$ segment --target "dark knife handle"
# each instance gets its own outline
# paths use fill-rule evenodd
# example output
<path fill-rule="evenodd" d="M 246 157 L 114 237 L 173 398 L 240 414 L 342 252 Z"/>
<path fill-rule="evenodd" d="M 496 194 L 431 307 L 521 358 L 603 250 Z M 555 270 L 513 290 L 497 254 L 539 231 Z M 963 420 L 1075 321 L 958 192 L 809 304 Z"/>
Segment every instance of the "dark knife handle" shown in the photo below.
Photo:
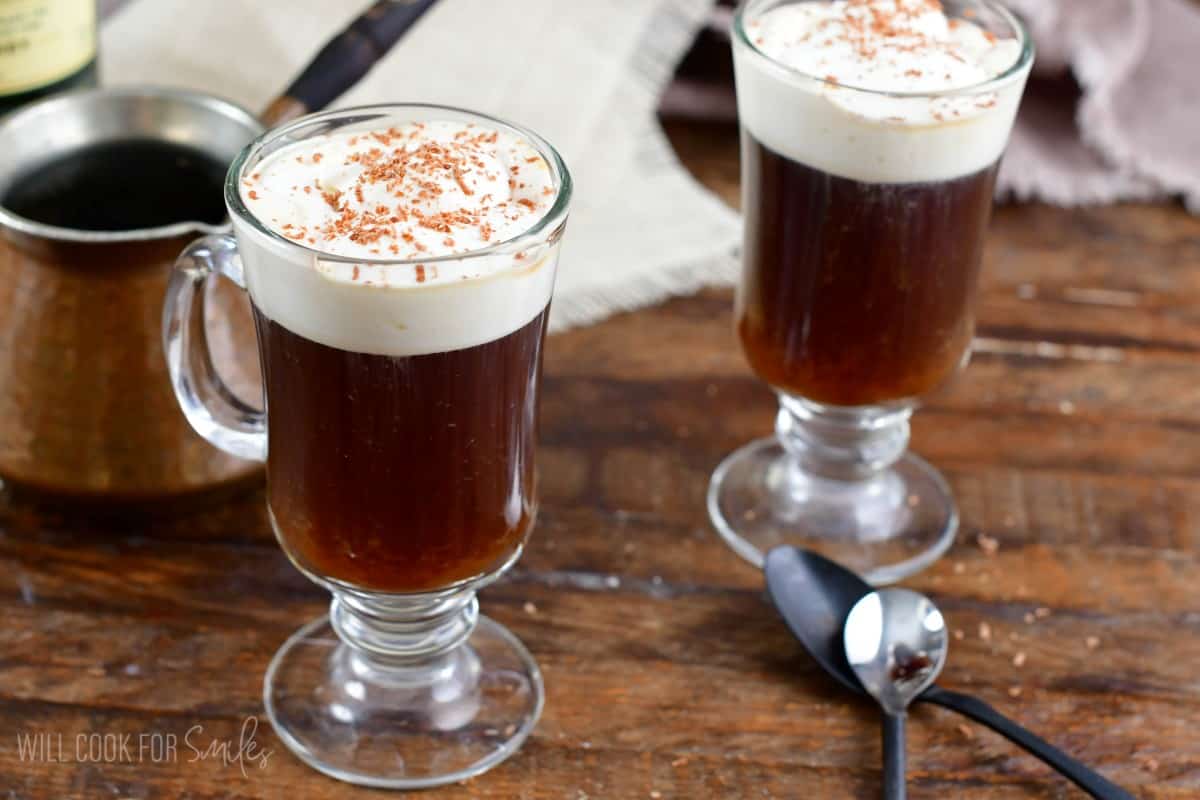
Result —
<path fill-rule="evenodd" d="M 437 0 L 379 0 L 327 43 L 279 98 L 272 102 L 262 116 L 267 125 L 274 125 L 306 113 L 322 109 L 360 80 Z"/>
<path fill-rule="evenodd" d="M 942 689 L 935 686 L 923 693 L 919 699 L 957 712 L 987 727 L 1036 756 L 1093 797 L 1103 800 L 1135 800 L 1134 796 L 1023 727 L 1002 715 L 988 704 L 972 696 Z"/>

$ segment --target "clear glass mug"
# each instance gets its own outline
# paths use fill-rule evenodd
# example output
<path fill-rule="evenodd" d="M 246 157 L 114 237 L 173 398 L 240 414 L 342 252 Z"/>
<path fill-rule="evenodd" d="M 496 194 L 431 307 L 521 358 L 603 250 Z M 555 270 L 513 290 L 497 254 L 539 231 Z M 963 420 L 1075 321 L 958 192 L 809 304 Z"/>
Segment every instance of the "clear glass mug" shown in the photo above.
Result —
<path fill-rule="evenodd" d="M 514 753 L 534 727 L 545 699 L 540 673 L 530 654 L 509 631 L 478 613 L 476 592 L 516 562 L 537 513 L 534 455 L 543 342 L 561 240 L 573 187 L 565 163 L 550 144 L 530 131 L 472 112 L 438 106 L 397 104 L 310 115 L 263 135 L 236 157 L 224 189 L 234 234 L 206 236 L 187 247 L 176 263 L 165 300 L 162 336 L 175 396 L 192 427 L 212 444 L 231 454 L 267 463 L 268 510 L 277 539 L 298 569 L 333 594 L 330 613 L 298 630 L 274 656 L 264 681 L 267 716 L 286 745 L 311 766 L 338 779 L 371 786 L 420 789 L 477 775 Z M 238 187 L 263 159 L 280 148 L 335 131 L 374 130 L 430 119 L 464 121 L 514 133 L 532 143 L 550 168 L 557 197 L 546 215 L 520 236 L 472 253 L 420 261 L 350 259 L 326 254 L 274 232 L 243 205 Z M 229 392 L 213 365 L 205 335 L 204 298 L 220 275 L 247 290 L 255 314 L 266 409 L 253 409 Z M 459 267 L 493 261 L 478 279 L 383 287 L 369 277 Z M 371 352 L 358 344 L 388 341 L 389 327 L 428 332 L 438 346 L 433 352 Z M 362 269 L 368 277 L 352 285 L 325 279 L 323 270 Z"/>
<path fill-rule="evenodd" d="M 753 369 L 780 397 L 775 436 L 757 440 L 730 455 L 715 470 L 708 490 L 708 509 L 715 528 L 738 554 L 760 567 L 768 549 L 786 544 L 815 549 L 856 570 L 876 584 L 900 580 L 934 562 L 952 543 L 959 519 L 953 497 L 941 473 L 907 450 L 910 418 L 920 399 L 948 381 L 966 362 L 974 329 L 976 289 L 997 171 L 1033 59 L 1032 41 L 1018 19 L 993 0 L 944 0 L 946 15 L 971 21 L 999 39 L 1012 39 L 1013 62 L 995 78 L 972 87 L 935 93 L 876 92 L 831 83 L 777 61 L 757 48 L 751 28 L 764 12 L 798 0 L 748 0 L 735 15 L 732 36 L 742 145 L 743 267 L 735 315 L 740 342 Z M 904 121 L 921 108 L 930 119 L 920 124 Z"/>

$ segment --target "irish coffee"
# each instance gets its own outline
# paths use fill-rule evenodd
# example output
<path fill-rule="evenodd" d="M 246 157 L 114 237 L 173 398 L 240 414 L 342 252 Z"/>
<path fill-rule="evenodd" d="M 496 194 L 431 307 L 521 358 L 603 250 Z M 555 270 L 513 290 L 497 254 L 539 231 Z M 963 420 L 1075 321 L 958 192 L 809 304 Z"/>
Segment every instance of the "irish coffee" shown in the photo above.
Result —
<path fill-rule="evenodd" d="M 537 722 L 546 697 L 537 663 L 511 632 L 479 613 L 476 591 L 516 561 L 537 510 L 535 451 L 542 356 L 560 244 L 565 228 L 573 183 L 561 156 L 535 132 L 469 111 L 434 105 L 397 104 L 340 110 L 303 117 L 261 137 L 235 158 L 224 193 L 234 233 L 208 235 L 186 247 L 172 272 L 163 315 L 164 349 L 177 399 L 197 433 L 233 455 L 266 461 L 268 513 L 277 538 L 298 567 L 332 593 L 329 614 L 302 627 L 274 654 L 263 684 L 264 709 L 281 742 L 309 764 L 334 777 L 376 787 L 420 790 L 477 776 L 516 751 Z M 221 277 L 244 286 L 254 310 L 265 397 L 262 411 L 238 401 L 220 381 L 210 355 L 203 298 Z"/>
<path fill-rule="evenodd" d="M 745 0 L 734 17 L 733 49 L 742 150 L 743 266 L 734 313 L 738 337 L 751 367 L 780 396 L 774 436 L 746 444 L 716 467 L 708 492 L 708 511 L 716 529 L 739 555 L 761 567 L 766 553 L 781 544 L 816 550 L 880 584 L 900 580 L 935 560 L 953 542 L 959 516 L 945 481 L 930 465 L 908 451 L 909 420 L 919 400 L 948 380 L 966 360 L 974 329 L 977 286 L 997 173 L 1032 61 L 1032 48 L 1020 21 L 995 0 Z"/>
<path fill-rule="evenodd" d="M 737 58 L 745 219 L 744 267 L 737 316 L 738 333 L 751 366 L 777 390 L 830 406 L 865 406 L 917 398 L 944 382 L 961 363 L 972 336 L 974 297 L 997 166 L 1019 94 L 992 92 L 958 95 L 953 90 L 987 81 L 1016 61 L 1016 42 L 999 38 L 966 20 L 950 19 L 936 0 L 815 0 L 780 4 L 747 23 L 747 33 L 756 49 Z"/>
<path fill-rule="evenodd" d="M 241 199 L 283 241 L 309 250 L 290 260 L 271 248 L 241 247 L 247 285 L 255 310 L 268 411 L 268 499 L 277 533 L 288 552 L 309 573 L 362 590 L 405 594 L 442 589 L 496 570 L 518 553 L 535 515 L 534 459 L 539 373 L 553 274 L 548 258 L 522 252 L 485 255 L 488 247 L 530 227 L 551 207 L 554 194 L 548 165 L 529 144 L 506 134 L 469 125 L 436 121 L 378 130 L 320 136 L 272 154 L 242 180 Z"/>

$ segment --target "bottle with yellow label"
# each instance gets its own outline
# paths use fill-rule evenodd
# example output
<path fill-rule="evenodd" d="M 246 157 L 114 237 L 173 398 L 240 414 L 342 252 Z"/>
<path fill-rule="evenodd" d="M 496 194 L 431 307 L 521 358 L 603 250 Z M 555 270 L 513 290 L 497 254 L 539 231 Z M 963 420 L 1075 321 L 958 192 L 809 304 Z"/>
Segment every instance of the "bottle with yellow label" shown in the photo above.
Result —
<path fill-rule="evenodd" d="M 97 30 L 96 25 L 96 0 L 0 0 L 0 114 L 39 97 L 72 88 L 94 85 L 96 81 Z"/>

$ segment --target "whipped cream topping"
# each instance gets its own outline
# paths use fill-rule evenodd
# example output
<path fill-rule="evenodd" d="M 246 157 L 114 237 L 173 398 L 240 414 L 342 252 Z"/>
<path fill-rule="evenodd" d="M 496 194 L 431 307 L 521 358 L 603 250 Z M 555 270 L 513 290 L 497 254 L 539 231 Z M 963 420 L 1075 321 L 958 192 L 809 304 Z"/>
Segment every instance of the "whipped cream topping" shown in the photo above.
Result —
<path fill-rule="evenodd" d="M 344 132 L 312 138 L 273 153 L 241 182 L 242 202 L 264 223 L 289 239 L 327 253 L 363 259 L 419 259 L 469 253 L 512 238 L 533 226 L 550 208 L 556 194 L 548 164 L 529 142 L 512 134 L 468 123 L 437 120 L 411 123 L 370 132 Z"/>
<path fill-rule="evenodd" d="M 734 50 L 742 121 L 772 149 L 819 168 L 865 181 L 900 182 L 951 178 L 981 169 L 999 158 L 1007 139 L 1026 74 L 1004 85 L 971 91 L 1014 67 L 1023 50 L 1018 39 L 1000 37 L 968 19 L 949 18 L 938 0 L 804 0 L 775 6 L 757 15 L 748 10 L 744 29 L 759 58 L 750 55 L 744 43 Z M 918 96 L 893 96 L 884 92 Z"/>
<path fill-rule="evenodd" d="M 835 100 L 837 85 L 881 92 L 938 92 L 980 84 L 1002 73 L 1015 63 L 1021 46 L 1013 39 L 1000 39 L 972 22 L 947 18 L 940 3 L 935 0 L 837 0 L 833 2 L 806 2 L 780 6 L 749 23 L 746 29 L 761 51 L 775 61 L 826 81 Z M 875 110 L 872 103 L 855 104 L 862 114 L 895 112 L 911 121 L 912 115 L 934 117 L 940 110 L 944 116 L 971 112 L 976 105 L 971 98 L 959 98 L 960 102 L 895 104 Z M 855 95 L 843 92 L 846 99 Z"/>
<path fill-rule="evenodd" d="M 485 343 L 517 330 L 544 310 L 550 301 L 558 250 L 557 242 L 534 244 L 520 252 L 479 252 L 525 233 L 545 217 L 557 198 L 558 179 L 537 146 L 513 132 L 465 122 L 433 119 L 314 136 L 272 152 L 240 176 L 240 199 L 261 224 L 306 249 L 285 246 L 233 215 L 248 291 L 261 312 L 295 333 L 331 347 L 372 354 L 413 355 L 448 351 Z"/>

